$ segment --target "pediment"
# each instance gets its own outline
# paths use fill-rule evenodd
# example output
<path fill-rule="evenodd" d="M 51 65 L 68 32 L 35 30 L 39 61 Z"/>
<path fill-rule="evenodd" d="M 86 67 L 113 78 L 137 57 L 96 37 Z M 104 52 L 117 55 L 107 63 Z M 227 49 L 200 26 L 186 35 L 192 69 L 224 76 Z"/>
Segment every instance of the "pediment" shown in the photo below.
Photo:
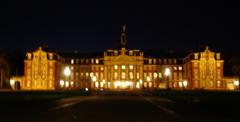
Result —
<path fill-rule="evenodd" d="M 120 55 L 118 56 L 112 59 L 114 60 L 111 61 L 118 62 L 135 62 L 136 61 L 135 57 L 130 56 L 126 55 Z"/>

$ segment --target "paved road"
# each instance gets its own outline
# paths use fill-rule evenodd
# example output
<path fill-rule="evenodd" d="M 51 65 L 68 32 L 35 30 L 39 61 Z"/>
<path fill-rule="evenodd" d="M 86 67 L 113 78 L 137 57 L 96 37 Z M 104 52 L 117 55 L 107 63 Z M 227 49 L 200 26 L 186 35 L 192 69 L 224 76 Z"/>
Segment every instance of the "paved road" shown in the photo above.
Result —
<path fill-rule="evenodd" d="M 1 113 L 1 120 L 8 121 L 36 121 L 63 122 L 70 122 L 74 121 L 81 122 L 96 122 L 100 121 L 107 122 L 128 122 L 132 121 L 141 122 L 170 122 L 174 121 L 178 122 L 185 121 L 213 121 L 209 114 L 205 111 L 194 110 L 175 102 L 170 100 L 153 96 L 149 94 L 127 93 L 98 93 L 93 95 L 87 96 L 82 96 L 70 98 L 63 99 L 51 102 L 22 103 L 18 103 L 18 105 L 14 105 L 3 108 L 5 112 Z M 228 121 L 223 119 L 216 120 L 217 121 Z"/>

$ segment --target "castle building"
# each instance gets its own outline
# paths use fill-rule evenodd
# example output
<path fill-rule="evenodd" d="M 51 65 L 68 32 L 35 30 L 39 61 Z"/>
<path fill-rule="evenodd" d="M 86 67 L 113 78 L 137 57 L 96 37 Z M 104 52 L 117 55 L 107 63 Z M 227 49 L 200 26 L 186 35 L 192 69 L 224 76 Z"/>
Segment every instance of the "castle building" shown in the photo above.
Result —
<path fill-rule="evenodd" d="M 208 47 L 202 52 L 198 52 L 192 53 L 187 56 L 179 58 L 163 58 L 160 55 L 156 57 L 145 55 L 143 51 L 134 49 L 126 49 L 126 37 L 125 28 L 124 26 L 121 36 L 121 49 L 109 49 L 103 52 L 103 54 L 92 55 L 88 54 L 83 55 L 79 53 L 67 54 L 59 54 L 52 51 L 40 48 L 31 52 L 27 52 L 24 62 L 24 76 L 23 81 L 21 84 L 21 89 L 32 90 L 46 90 L 69 89 L 78 89 L 89 88 L 99 90 L 130 90 L 153 89 L 169 89 L 167 88 L 176 89 L 225 89 L 226 85 L 223 79 L 223 64 L 224 62 L 221 58 L 220 53 L 213 53 Z"/>

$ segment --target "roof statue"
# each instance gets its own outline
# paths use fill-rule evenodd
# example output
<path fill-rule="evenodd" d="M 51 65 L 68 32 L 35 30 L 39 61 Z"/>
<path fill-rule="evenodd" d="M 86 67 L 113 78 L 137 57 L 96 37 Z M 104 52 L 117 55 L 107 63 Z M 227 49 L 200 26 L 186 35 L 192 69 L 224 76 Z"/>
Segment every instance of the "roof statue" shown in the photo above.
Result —
<path fill-rule="evenodd" d="M 124 47 L 126 46 L 126 41 L 127 43 L 126 36 L 126 25 L 122 26 L 121 40 L 121 46 Z"/>

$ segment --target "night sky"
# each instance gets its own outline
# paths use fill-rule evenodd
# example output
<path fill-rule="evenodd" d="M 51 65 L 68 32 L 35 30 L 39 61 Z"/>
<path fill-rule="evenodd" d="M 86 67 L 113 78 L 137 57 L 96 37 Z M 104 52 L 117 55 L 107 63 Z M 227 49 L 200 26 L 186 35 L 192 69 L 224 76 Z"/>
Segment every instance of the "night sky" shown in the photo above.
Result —
<path fill-rule="evenodd" d="M 44 2 L 46 1 L 20 1 L 10 1 L 1 7 L 1 39 L 0 50 L 6 52 L 17 50 L 25 51 L 34 49 L 40 45 L 48 45 L 49 48 L 66 52 L 72 52 L 76 50 L 80 52 L 99 52 L 110 48 L 114 48 L 120 46 L 120 38 L 121 26 L 127 24 L 127 45 L 131 48 L 146 50 L 160 50 L 185 51 L 194 50 L 200 47 L 207 45 L 214 49 L 222 52 L 239 54 L 238 43 L 240 39 L 240 24 L 238 4 L 220 0 L 213 2 L 198 1 L 164 0 L 159 0 L 156 2 L 150 0 L 129 2 L 129 1 L 118 1 L 114 0 L 110 1 L 95 0 L 97 1 L 88 0 L 88 2 L 83 0 L 73 1 L 68 0 L 64 2 L 60 1 Z"/>

